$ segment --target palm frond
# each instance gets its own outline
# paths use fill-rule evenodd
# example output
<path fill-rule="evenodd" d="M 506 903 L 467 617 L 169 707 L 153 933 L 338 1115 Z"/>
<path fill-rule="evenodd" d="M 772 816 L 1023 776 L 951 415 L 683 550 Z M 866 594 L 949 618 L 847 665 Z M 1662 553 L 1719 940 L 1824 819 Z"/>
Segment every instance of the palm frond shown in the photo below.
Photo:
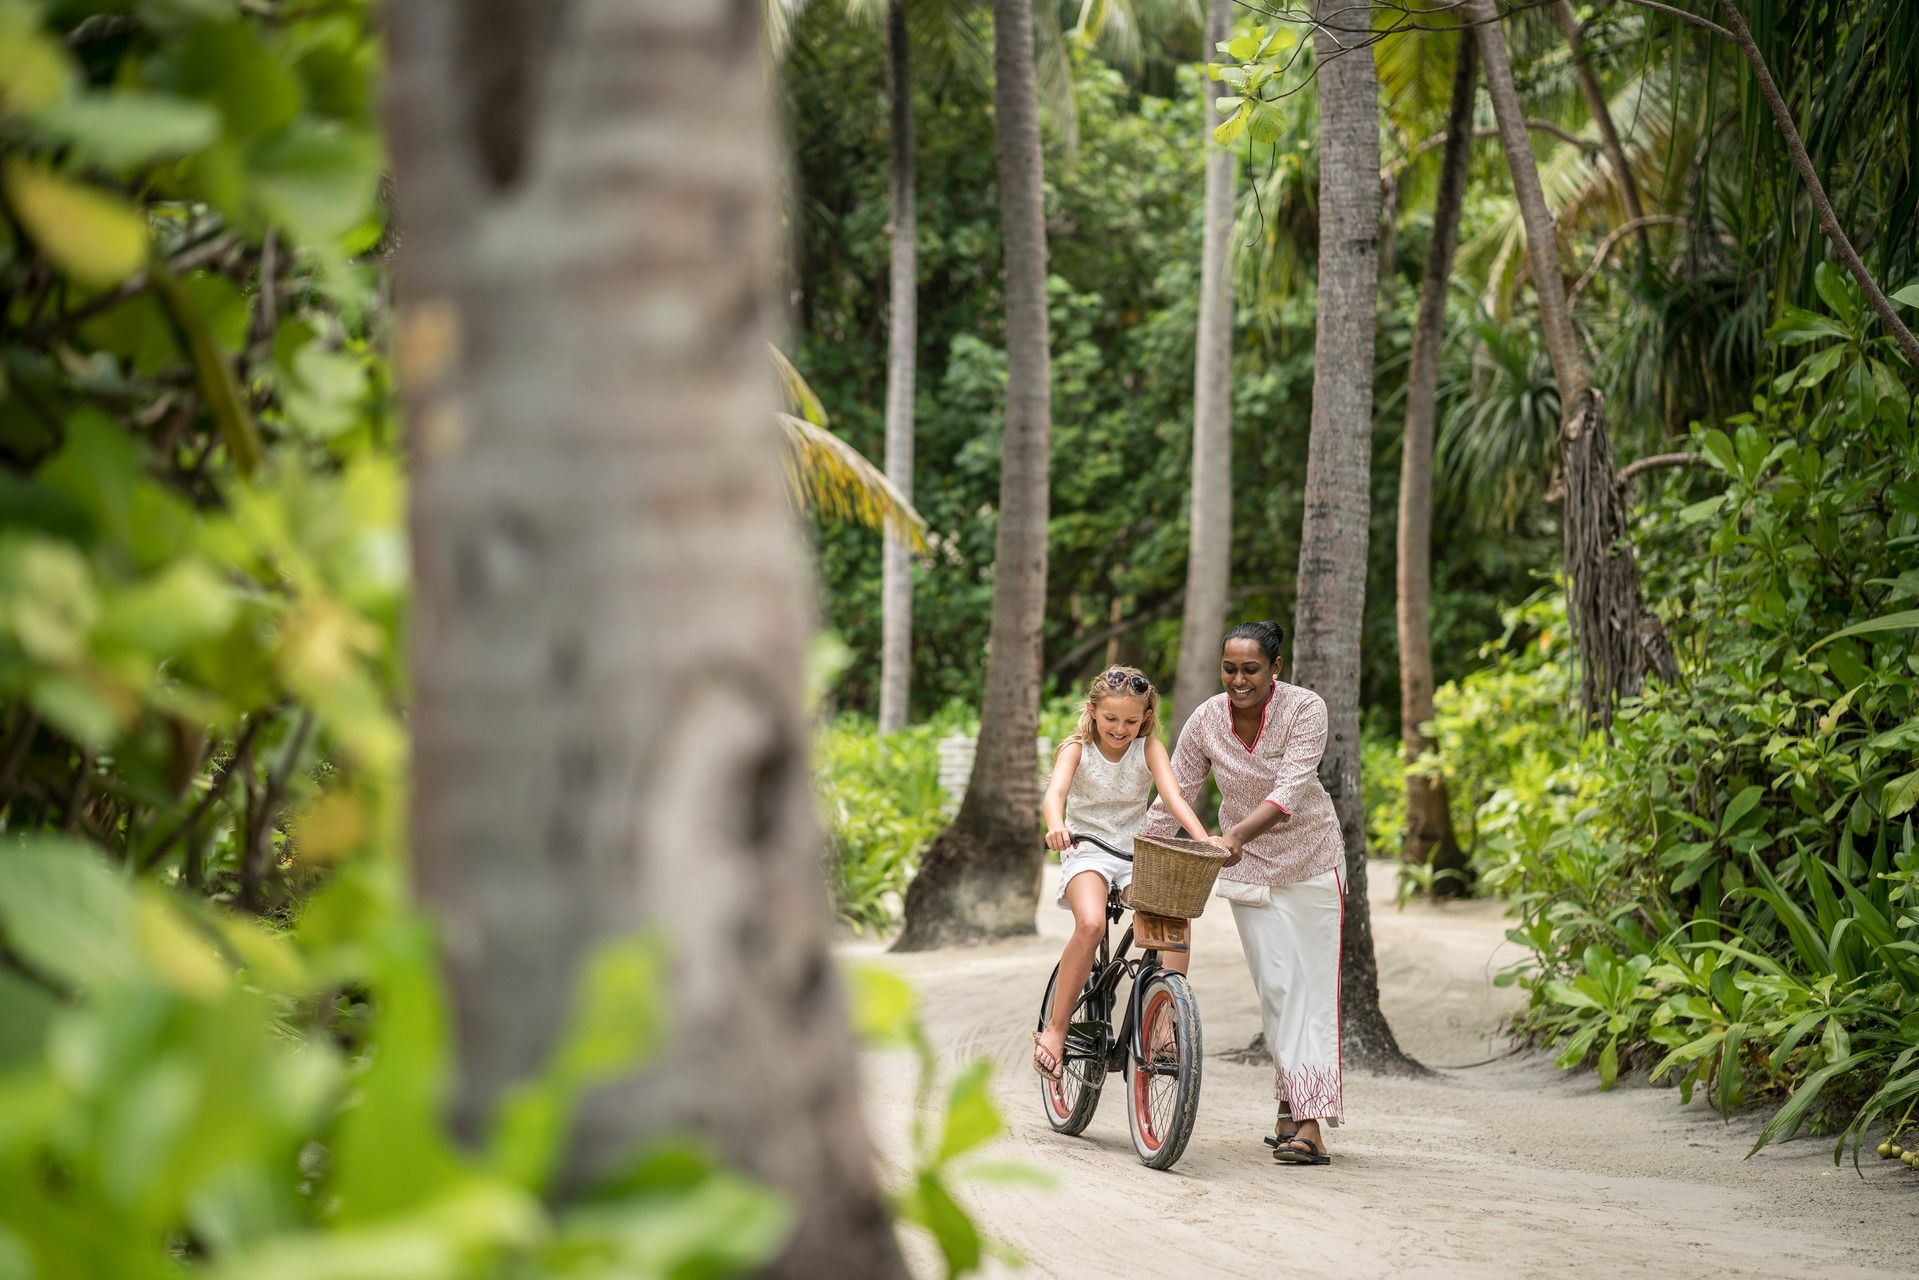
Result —
<path fill-rule="evenodd" d="M 789 413 L 781 412 L 775 415 L 782 429 L 788 485 L 795 502 L 828 520 L 850 520 L 871 530 L 888 529 L 918 553 L 927 551 L 926 522 L 883 474 L 856 449 L 826 428 Z"/>
<path fill-rule="evenodd" d="M 789 410 L 775 414 L 782 431 L 788 485 L 795 504 L 829 520 L 848 520 L 873 530 L 889 529 L 916 552 L 927 551 L 927 523 L 878 467 L 832 431 L 824 405 L 791 360 L 777 346 L 767 344 Z"/>

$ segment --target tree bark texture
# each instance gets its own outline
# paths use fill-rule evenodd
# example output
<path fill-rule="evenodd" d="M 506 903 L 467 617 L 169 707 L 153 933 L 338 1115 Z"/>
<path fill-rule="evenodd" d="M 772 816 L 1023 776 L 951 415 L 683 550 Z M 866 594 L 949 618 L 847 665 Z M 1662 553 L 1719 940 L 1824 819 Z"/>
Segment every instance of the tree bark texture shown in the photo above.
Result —
<path fill-rule="evenodd" d="M 830 948 L 800 693 L 811 598 L 781 479 L 765 350 L 775 333 L 777 137 L 751 20 L 724 4 L 577 0 L 528 40 L 449 0 L 388 5 L 390 137 L 408 234 L 400 254 L 397 338 L 412 467 L 413 874 L 440 927 L 459 1067 L 453 1120 L 469 1139 L 481 1135 L 502 1092 L 546 1063 L 589 951 L 606 940 L 652 932 L 670 951 L 668 1047 L 644 1069 L 588 1098 L 570 1145 L 566 1174 L 576 1187 L 618 1168 L 656 1135 L 690 1132 L 789 1199 L 798 1223 L 771 1275 L 902 1275 L 859 1106 L 856 1054 Z M 525 92 L 488 114 L 471 111 L 474 50 L 492 45 L 481 65 Z"/>
<path fill-rule="evenodd" d="M 992 606 L 981 729 L 966 797 L 954 821 L 929 847 L 906 896 L 904 928 L 895 948 L 915 951 L 957 942 L 1033 933 L 1041 864 L 1038 817 L 1041 790 L 1036 751 L 1047 559 L 1050 429 L 1050 362 L 1046 297 L 1047 251 L 1031 0 L 995 0 L 995 81 L 996 143 L 1004 248 L 1008 369 Z"/>
<path fill-rule="evenodd" d="M 1398 509 L 1397 616 L 1400 653 L 1402 739 L 1405 763 L 1406 821 L 1402 854 L 1404 860 L 1464 874 L 1468 865 L 1453 828 L 1444 778 L 1410 771 L 1432 744 L 1423 728 L 1434 718 L 1434 675 L 1430 628 L 1432 486 L 1437 400 L 1437 369 L 1449 282 L 1456 249 L 1473 138 L 1472 121 L 1478 78 L 1477 46 L 1469 33 L 1462 33 L 1458 43 L 1445 146 L 1434 209 L 1432 239 L 1422 278 L 1410 358 Z M 1466 890 L 1464 880 L 1450 878 L 1434 883 L 1434 894 L 1457 895 Z"/>
<path fill-rule="evenodd" d="M 899 493 L 910 502 L 913 490 L 917 314 L 917 257 L 912 86 L 909 39 L 903 0 L 894 0 L 888 11 L 887 41 L 889 58 L 891 197 L 891 246 L 887 384 L 885 419 L 885 473 Z M 885 533 L 882 551 L 882 632 L 878 730 L 887 735 L 905 727 L 909 709 L 912 655 L 912 559 L 908 545 L 890 529 Z"/>
<path fill-rule="evenodd" d="M 1644 606 L 1626 519 L 1627 511 L 1616 481 L 1601 394 L 1591 386 L 1558 261 L 1554 222 L 1546 205 L 1493 0 L 1466 0 L 1465 13 L 1473 21 L 1498 126 L 1526 230 L 1528 256 L 1544 334 L 1561 400 L 1560 463 L 1566 492 L 1562 517 L 1563 559 L 1569 579 L 1568 610 L 1580 661 L 1582 711 L 1589 722 L 1608 728 L 1619 699 L 1637 695 L 1649 670 L 1669 682 L 1677 678 L 1676 664 L 1661 624 Z"/>
<path fill-rule="evenodd" d="M 1231 409 L 1234 294 L 1232 237 L 1235 216 L 1233 152 L 1213 144 L 1208 126 L 1201 143 L 1206 149 L 1201 275 L 1196 342 L 1189 552 L 1180 647 L 1174 686 L 1172 733 L 1174 740 L 1192 710 L 1219 690 L 1219 646 L 1227 600 L 1231 554 Z M 1211 0 L 1204 53 L 1212 59 L 1216 43 L 1232 38 L 1233 0 Z M 1202 79 L 1203 122 L 1211 122 L 1216 85 Z"/>
<path fill-rule="evenodd" d="M 1379 1007 L 1377 971 L 1367 895 L 1364 813 L 1360 786 L 1359 675 L 1370 501 L 1369 485 L 1380 205 L 1377 73 L 1370 48 L 1370 7 L 1341 0 L 1315 0 L 1317 79 L 1320 101 L 1319 265 L 1313 398 L 1296 598 L 1294 679 L 1326 699 L 1330 731 L 1319 773 L 1339 812 L 1346 849 L 1346 893 L 1341 962 L 1341 1028 L 1345 1053 L 1364 1066 L 1404 1069 L 1408 1065 Z"/>
<path fill-rule="evenodd" d="M 1567 41 L 1577 77 L 1594 123 L 1600 134 L 1603 150 L 1619 181 L 1628 222 L 1635 223 L 1641 269 L 1649 268 L 1652 261 L 1652 250 L 1638 186 L 1612 118 L 1608 101 L 1585 48 L 1581 26 L 1570 0 L 1557 0 L 1553 10 Z"/>

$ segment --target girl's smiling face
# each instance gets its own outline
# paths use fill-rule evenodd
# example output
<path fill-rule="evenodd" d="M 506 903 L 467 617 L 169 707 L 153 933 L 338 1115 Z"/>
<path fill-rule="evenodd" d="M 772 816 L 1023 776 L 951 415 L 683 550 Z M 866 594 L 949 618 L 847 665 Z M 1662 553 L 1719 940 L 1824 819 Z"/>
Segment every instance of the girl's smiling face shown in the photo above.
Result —
<path fill-rule="evenodd" d="M 1227 640 L 1223 648 L 1221 662 L 1221 680 L 1232 706 L 1240 710 L 1254 709 L 1264 705 L 1278 671 L 1278 663 L 1268 660 L 1257 642 L 1243 637 Z"/>
<path fill-rule="evenodd" d="M 1139 734 L 1144 721 L 1145 706 L 1142 700 L 1130 695 L 1110 695 L 1099 700 L 1093 712 L 1094 730 L 1104 748 L 1110 752 L 1123 752 Z"/>

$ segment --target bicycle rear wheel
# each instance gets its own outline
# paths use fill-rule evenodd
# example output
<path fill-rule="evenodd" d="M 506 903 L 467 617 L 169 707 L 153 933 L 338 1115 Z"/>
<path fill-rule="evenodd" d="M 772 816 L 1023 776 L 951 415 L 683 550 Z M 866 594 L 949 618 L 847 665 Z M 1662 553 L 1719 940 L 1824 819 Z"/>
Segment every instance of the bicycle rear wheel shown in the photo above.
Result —
<path fill-rule="evenodd" d="M 1129 1125 L 1137 1157 L 1150 1168 L 1166 1170 L 1181 1157 L 1194 1128 L 1201 1085 L 1202 1046 L 1197 1003 L 1185 976 L 1161 969 L 1148 979 L 1140 1000 L 1139 1044 L 1146 1061 L 1140 1063 L 1129 1049 L 1127 1060 Z"/>
<path fill-rule="evenodd" d="M 1069 1023 L 1061 1080 L 1038 1079 L 1041 1103 L 1049 1125 L 1057 1132 L 1073 1136 L 1083 1132 L 1095 1113 L 1106 1074 L 1104 1050 L 1108 1038 L 1104 1021 L 1091 1020 Z M 1038 1029 L 1044 1029 L 1050 1018 L 1059 972 L 1056 965 L 1046 987 L 1039 1015 Z"/>

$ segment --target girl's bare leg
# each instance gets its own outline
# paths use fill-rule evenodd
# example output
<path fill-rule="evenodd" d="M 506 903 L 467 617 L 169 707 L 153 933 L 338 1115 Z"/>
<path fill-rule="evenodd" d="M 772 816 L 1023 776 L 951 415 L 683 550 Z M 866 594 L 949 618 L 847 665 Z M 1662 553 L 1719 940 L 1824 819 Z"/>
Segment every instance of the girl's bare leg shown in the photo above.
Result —
<path fill-rule="evenodd" d="M 1081 871 L 1067 884 L 1066 898 L 1075 918 L 1074 932 L 1063 948 L 1049 1024 L 1040 1035 L 1040 1047 L 1053 1063 L 1063 1064 L 1063 1047 L 1073 1007 L 1089 976 L 1095 951 L 1106 929 L 1107 881 L 1095 872 Z"/>

